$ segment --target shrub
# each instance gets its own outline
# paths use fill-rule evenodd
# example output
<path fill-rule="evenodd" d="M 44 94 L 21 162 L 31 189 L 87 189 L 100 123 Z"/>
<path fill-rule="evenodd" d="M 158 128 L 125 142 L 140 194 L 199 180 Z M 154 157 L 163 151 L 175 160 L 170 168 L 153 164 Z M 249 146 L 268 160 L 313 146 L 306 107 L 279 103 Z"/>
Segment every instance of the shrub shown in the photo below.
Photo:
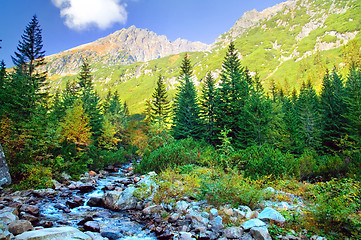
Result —
<path fill-rule="evenodd" d="M 141 164 L 136 165 L 136 171 L 141 172 L 154 171 L 159 172 L 170 167 L 183 166 L 183 165 L 192 164 L 203 166 L 210 166 L 215 165 L 216 157 L 215 158 L 216 152 L 212 146 L 203 141 L 197 141 L 191 138 L 183 139 L 182 140 L 174 141 L 164 146 L 157 149 L 144 157 L 140 163 Z"/>
<path fill-rule="evenodd" d="M 360 239 L 361 235 L 361 183 L 351 179 L 347 179 L 337 180 L 335 179 L 331 181 L 316 184 L 313 189 L 311 199 L 314 203 L 311 213 L 311 217 L 315 220 L 318 226 L 324 230 L 338 239 L 352 236 L 356 239 Z"/>
<path fill-rule="evenodd" d="M 12 187 L 16 190 L 38 189 L 49 188 L 53 186 L 52 179 L 52 175 L 51 168 L 40 166 L 42 165 L 37 165 L 21 164 L 22 174 L 23 178 L 20 183 Z"/>
<path fill-rule="evenodd" d="M 270 175 L 276 178 L 288 176 L 291 177 L 299 177 L 299 167 L 297 161 L 292 154 L 287 153 L 283 153 L 279 150 L 267 145 L 260 146 L 262 147 L 253 146 L 243 150 L 243 158 L 247 161 L 245 168 L 245 176 L 253 178 L 251 179 L 256 179 L 261 177 Z"/>

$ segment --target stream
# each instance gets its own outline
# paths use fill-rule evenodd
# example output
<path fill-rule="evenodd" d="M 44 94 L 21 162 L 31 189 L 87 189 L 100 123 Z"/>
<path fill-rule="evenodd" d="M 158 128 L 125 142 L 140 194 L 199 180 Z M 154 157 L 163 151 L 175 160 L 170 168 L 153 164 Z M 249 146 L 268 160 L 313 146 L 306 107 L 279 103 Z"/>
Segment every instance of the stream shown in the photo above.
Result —
<path fill-rule="evenodd" d="M 131 240 L 142 239 L 149 240 L 158 239 L 144 226 L 132 220 L 127 212 L 116 212 L 100 207 L 91 207 L 86 204 L 92 196 L 100 198 L 104 195 L 105 187 L 113 184 L 125 178 L 125 174 L 122 170 L 129 166 L 124 166 L 116 173 L 110 173 L 96 180 L 95 189 L 87 193 L 83 193 L 79 190 L 71 190 L 67 189 L 63 190 L 61 194 L 58 194 L 52 197 L 43 198 L 37 206 L 39 207 L 39 218 L 41 222 L 51 222 L 55 226 L 72 226 L 82 230 L 83 226 L 79 222 L 86 218 L 92 217 L 92 220 L 98 223 L 100 227 L 100 232 L 102 236 L 112 240 L 119 239 Z M 67 201 L 76 198 L 81 198 L 84 203 L 80 206 L 72 208 L 67 207 Z"/>

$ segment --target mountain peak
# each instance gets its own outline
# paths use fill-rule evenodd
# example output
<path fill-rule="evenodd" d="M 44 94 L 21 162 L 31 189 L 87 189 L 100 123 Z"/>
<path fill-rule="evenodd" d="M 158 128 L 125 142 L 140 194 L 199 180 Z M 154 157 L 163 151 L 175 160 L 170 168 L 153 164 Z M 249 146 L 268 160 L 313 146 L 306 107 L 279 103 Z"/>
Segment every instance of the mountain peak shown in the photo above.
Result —
<path fill-rule="evenodd" d="M 192 42 L 182 39 L 178 39 L 173 42 L 169 41 L 166 36 L 157 34 L 147 29 L 142 29 L 138 28 L 133 25 L 133 26 L 119 30 L 107 36 L 90 43 L 79 46 L 55 55 L 49 56 L 47 70 L 52 70 L 50 74 L 56 74 L 61 75 L 72 74 L 78 71 L 79 66 L 82 64 L 81 60 L 84 56 L 92 62 L 102 63 L 103 66 L 117 65 L 127 65 L 136 62 L 144 62 L 183 52 L 204 51 L 209 49 L 209 45 L 199 42 Z"/>

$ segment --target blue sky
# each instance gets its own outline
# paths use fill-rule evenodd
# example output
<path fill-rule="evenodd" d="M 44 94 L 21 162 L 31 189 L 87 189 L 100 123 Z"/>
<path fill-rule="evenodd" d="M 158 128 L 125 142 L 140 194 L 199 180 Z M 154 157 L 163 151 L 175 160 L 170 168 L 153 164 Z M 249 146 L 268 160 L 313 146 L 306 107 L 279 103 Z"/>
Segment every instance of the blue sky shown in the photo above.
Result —
<path fill-rule="evenodd" d="M 0 17 L 0 40 L 1 38 L 0 60 L 3 58 L 8 68 L 12 66 L 11 56 L 16 51 L 16 47 L 26 26 L 34 14 L 36 14 L 43 30 L 43 42 L 46 55 L 54 54 L 82 44 L 89 43 L 123 28 L 127 28 L 133 25 L 139 28 L 145 28 L 158 34 L 167 36 L 169 40 L 173 41 L 178 38 L 182 38 L 192 41 L 199 41 L 210 44 L 221 34 L 225 32 L 247 11 L 254 9 L 259 11 L 284 1 L 284 0 L 193 0 L 1 0 Z"/>

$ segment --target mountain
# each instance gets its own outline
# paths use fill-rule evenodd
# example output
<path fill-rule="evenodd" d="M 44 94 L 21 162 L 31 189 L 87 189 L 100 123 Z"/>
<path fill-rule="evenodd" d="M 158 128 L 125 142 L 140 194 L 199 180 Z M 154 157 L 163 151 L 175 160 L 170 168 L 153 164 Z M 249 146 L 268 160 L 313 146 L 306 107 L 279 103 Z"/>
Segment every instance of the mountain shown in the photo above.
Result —
<path fill-rule="evenodd" d="M 49 72 L 51 76 L 53 86 L 63 88 L 65 82 L 75 79 L 83 55 L 90 59 L 97 90 L 103 97 L 109 89 L 116 90 L 120 93 L 122 99 L 126 100 L 132 112 L 141 112 L 144 107 L 144 101 L 152 94 L 158 74 L 162 74 L 165 78 L 168 85 L 169 94 L 174 97 L 174 90 L 178 83 L 179 67 L 185 52 L 190 52 L 190 58 L 194 66 L 194 82 L 199 86 L 208 71 L 212 71 L 215 78 L 219 77 L 223 60 L 226 53 L 229 42 L 234 41 L 243 65 L 249 69 L 252 74 L 258 74 L 267 89 L 273 81 L 278 88 L 282 88 L 287 93 L 295 89 L 299 89 L 303 81 L 310 80 L 319 90 L 326 69 L 338 68 L 341 73 L 346 74 L 348 69 L 344 53 L 354 43 L 361 45 L 361 0 L 297 0 L 285 2 L 259 12 L 254 10 L 245 13 L 234 25 L 230 30 L 219 36 L 211 46 L 199 43 L 193 43 L 183 40 L 170 42 L 163 36 L 158 36 L 154 33 L 133 27 L 121 30 L 109 36 L 90 44 L 81 46 L 47 58 Z"/>
<path fill-rule="evenodd" d="M 182 39 L 178 39 L 172 42 L 168 40 L 166 36 L 160 36 L 146 29 L 141 29 L 131 26 L 130 28 L 117 31 L 110 35 L 91 43 L 82 45 L 72 49 L 50 56 L 46 58 L 47 63 L 46 70 L 52 75 L 61 75 L 76 74 L 82 62 L 83 58 L 86 58 L 97 65 L 101 65 L 101 67 L 106 67 L 119 64 L 124 65 L 128 65 L 137 62 L 144 62 L 183 52 L 202 51 L 208 50 L 209 46 L 200 42 L 192 42 Z"/>

